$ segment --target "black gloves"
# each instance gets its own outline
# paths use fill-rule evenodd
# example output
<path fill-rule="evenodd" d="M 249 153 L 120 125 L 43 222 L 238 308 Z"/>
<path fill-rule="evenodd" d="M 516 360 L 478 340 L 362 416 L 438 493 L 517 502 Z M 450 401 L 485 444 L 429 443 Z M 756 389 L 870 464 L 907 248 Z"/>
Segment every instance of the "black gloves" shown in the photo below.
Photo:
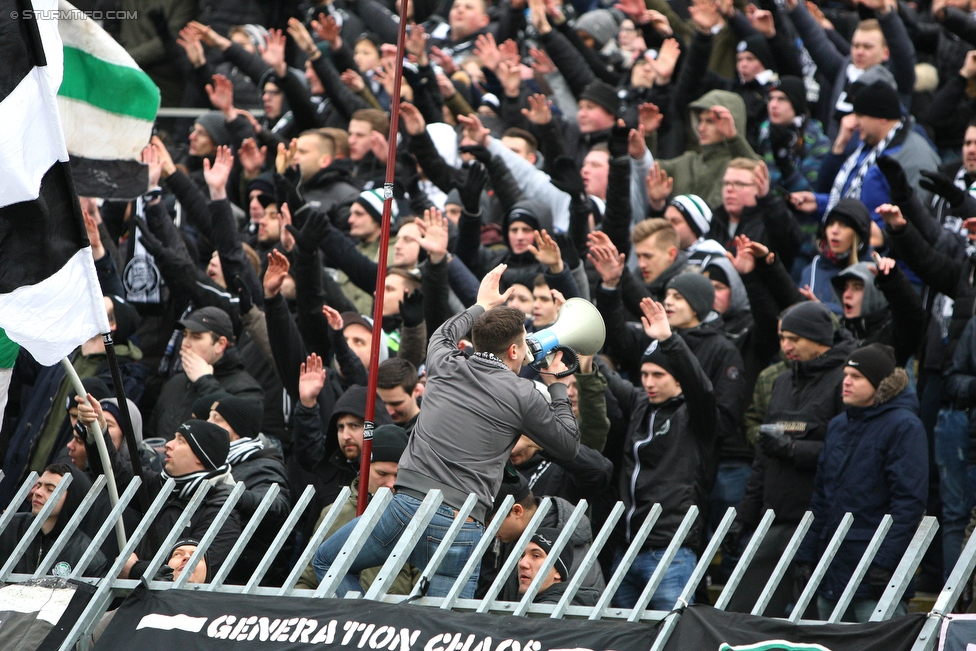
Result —
<path fill-rule="evenodd" d="M 317 211 L 309 210 L 302 226 L 300 230 L 290 223 L 285 226 L 295 239 L 301 253 L 306 254 L 312 254 L 316 249 L 331 227 L 330 221 L 324 213 Z"/>
<path fill-rule="evenodd" d="M 404 327 L 414 327 L 419 325 L 424 322 L 424 304 L 423 293 L 419 288 L 405 295 L 403 299 L 399 303 L 400 316 L 402 317 Z"/>
<path fill-rule="evenodd" d="M 587 199 L 585 191 L 585 186 L 578 167 L 573 159 L 562 155 L 552 162 L 551 169 L 551 182 L 555 187 L 571 196 L 572 200 L 585 202 Z"/>
<path fill-rule="evenodd" d="M 798 141 L 798 134 L 794 129 L 786 125 L 782 125 L 770 124 L 769 138 L 775 163 L 781 174 L 783 179 L 785 179 L 792 175 L 795 170 L 795 165 L 793 161 L 793 152 Z"/>
<path fill-rule="evenodd" d="M 611 131 L 610 138 L 608 143 L 611 159 L 622 157 L 628 155 L 628 141 L 630 129 L 625 126 L 614 126 Z"/>
<path fill-rule="evenodd" d="M 919 186 L 924 189 L 943 197 L 954 208 L 959 207 L 964 202 L 966 195 L 965 190 L 958 188 L 951 177 L 942 173 L 935 171 L 921 170 L 921 174 L 923 178 L 919 180 Z"/>
<path fill-rule="evenodd" d="M 811 578 L 814 568 L 812 564 L 804 562 L 799 562 L 794 564 L 794 587 L 797 597 L 801 594 L 809 582 Z"/>
<path fill-rule="evenodd" d="M 464 211 L 471 215 L 480 215 L 481 209 L 481 194 L 486 185 L 488 177 L 486 167 L 477 161 L 471 164 L 468 168 L 468 174 L 466 182 L 459 189 L 459 193 L 461 198 Z"/>
<path fill-rule="evenodd" d="M 489 150 L 482 145 L 466 145 L 459 148 L 459 152 L 471 154 L 477 161 L 486 166 L 490 163 L 492 156 Z"/>
<path fill-rule="evenodd" d="M 161 256 L 164 252 L 166 248 L 160 240 L 153 235 L 144 220 L 140 217 L 133 216 L 132 220 L 139 230 L 139 239 L 148 253 L 155 257 Z"/>
<path fill-rule="evenodd" d="M 790 459 L 793 455 L 795 442 L 792 437 L 786 434 L 782 426 L 776 425 L 761 425 L 759 432 L 759 442 L 763 450 L 767 456 L 784 459 Z"/>
<path fill-rule="evenodd" d="M 867 580 L 871 593 L 873 599 L 880 599 L 887 588 L 892 578 L 893 571 L 874 565 L 868 569 Z"/>
<path fill-rule="evenodd" d="M 913 191 L 901 166 L 897 161 L 888 156 L 881 156 L 877 158 L 876 163 L 879 169 L 884 175 L 890 187 L 890 198 L 892 203 L 899 204 L 906 202 L 912 197 Z"/>
<path fill-rule="evenodd" d="M 729 559 L 737 559 L 739 556 L 739 552 L 742 538 L 745 533 L 745 528 L 743 524 L 739 522 L 734 522 L 722 542 L 721 547 L 724 562 Z"/>
<path fill-rule="evenodd" d="M 296 167 L 290 167 L 282 174 L 274 174 L 274 181 L 276 202 L 280 208 L 282 203 L 287 203 L 293 218 L 301 208 L 304 207 L 306 202 L 299 188 L 301 183 L 301 171 Z"/>

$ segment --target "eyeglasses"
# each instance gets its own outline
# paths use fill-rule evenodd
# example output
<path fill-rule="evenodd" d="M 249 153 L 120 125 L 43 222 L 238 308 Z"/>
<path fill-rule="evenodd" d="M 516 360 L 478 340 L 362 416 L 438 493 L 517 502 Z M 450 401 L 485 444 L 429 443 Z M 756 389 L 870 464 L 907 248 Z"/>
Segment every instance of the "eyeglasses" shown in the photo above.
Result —
<path fill-rule="evenodd" d="M 266 95 L 271 96 L 278 96 L 282 94 L 282 90 L 264 90 L 262 94 L 262 96 Z"/>
<path fill-rule="evenodd" d="M 748 187 L 756 186 L 756 183 L 749 183 L 738 181 L 726 181 L 722 180 L 721 186 L 723 189 L 727 188 L 731 188 L 738 191 Z"/>

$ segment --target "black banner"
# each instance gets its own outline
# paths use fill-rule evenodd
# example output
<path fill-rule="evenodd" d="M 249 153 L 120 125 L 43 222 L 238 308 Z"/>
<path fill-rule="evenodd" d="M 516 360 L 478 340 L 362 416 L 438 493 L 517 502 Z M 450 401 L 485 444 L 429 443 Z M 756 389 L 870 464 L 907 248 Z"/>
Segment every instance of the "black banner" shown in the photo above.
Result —
<path fill-rule="evenodd" d="M 313 649 L 411 651 L 648 651 L 658 630 L 653 625 L 618 622 L 592 622 L 580 620 L 558 620 L 450 612 L 431 607 L 385 604 L 371 601 L 237 595 L 177 590 L 151 592 L 141 585 L 124 602 L 96 646 L 96 651 L 119 651 L 169 649 L 184 651 L 284 651 Z"/>
<path fill-rule="evenodd" d="M 84 583 L 70 582 L 62 578 L 49 577 L 20 584 L 7 585 L 0 588 L 0 649 L 7 651 L 54 651 L 60 648 L 74 624 L 81 615 L 95 591 L 93 587 Z"/>
<path fill-rule="evenodd" d="M 717 610 L 707 606 L 694 605 L 685 610 L 666 646 L 665 651 L 865 651 L 910 651 L 926 619 L 924 613 L 895 618 L 885 622 L 857 624 L 796 625 L 785 621 Z"/>

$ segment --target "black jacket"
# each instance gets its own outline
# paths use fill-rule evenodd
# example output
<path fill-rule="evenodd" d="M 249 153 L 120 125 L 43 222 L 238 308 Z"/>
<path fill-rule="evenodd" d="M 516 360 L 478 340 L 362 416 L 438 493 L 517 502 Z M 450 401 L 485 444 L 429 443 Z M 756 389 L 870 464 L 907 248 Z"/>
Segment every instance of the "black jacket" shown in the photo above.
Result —
<path fill-rule="evenodd" d="M 834 332 L 834 346 L 819 357 L 805 362 L 793 362 L 790 373 L 783 373 L 773 382 L 765 423 L 785 425 L 786 431 L 796 440 L 793 458 L 785 459 L 767 457 L 759 447 L 746 491 L 738 512 L 738 520 L 749 528 L 756 527 L 765 509 L 774 509 L 777 523 L 797 523 L 809 507 L 813 493 L 817 462 L 821 452 L 829 421 L 844 410 L 841 393 L 844 363 L 856 346 L 851 334 L 845 328 Z"/>
<path fill-rule="evenodd" d="M 225 350 L 224 354 L 213 366 L 213 374 L 203 376 L 193 382 L 182 372 L 172 377 L 163 387 L 151 418 L 147 437 L 161 437 L 167 440 L 171 439 L 181 423 L 190 418 L 192 405 L 198 398 L 222 391 L 244 398 L 264 401 L 264 392 L 261 386 L 244 368 L 244 362 L 237 348 L 233 347 Z"/>
<path fill-rule="evenodd" d="M 554 604 L 559 603 L 568 585 L 568 582 L 556 582 L 548 588 L 538 593 L 532 603 L 549 603 Z M 592 588 L 580 587 L 570 602 L 570 605 L 587 606 L 595 606 L 601 595 L 601 591 Z"/>
<path fill-rule="evenodd" d="M 762 243 L 775 253 L 787 269 L 791 267 L 805 239 L 804 235 L 797 220 L 781 198 L 771 192 L 764 197 L 758 198 L 756 206 L 744 208 L 732 236 L 729 235 L 730 218 L 723 205 L 714 209 L 710 230 L 706 237 L 718 241 L 728 250 L 734 252 L 733 240 L 735 236 L 746 235 L 753 241 Z"/>
<path fill-rule="evenodd" d="M 662 549 L 668 545 L 691 505 L 699 505 L 701 509 L 707 503 L 710 457 L 715 444 L 715 432 L 718 415 L 711 383 L 682 338 L 674 334 L 659 345 L 672 364 L 674 377 L 681 385 L 684 393 L 655 406 L 648 401 L 646 392 L 612 372 L 607 375 L 608 387 L 630 419 L 620 472 L 620 497 L 627 508 L 623 521 L 625 539 L 628 543 L 639 529 L 653 505 L 659 503 L 664 509 L 641 550 Z M 696 549 L 704 534 L 704 520 L 699 517 L 685 541 L 685 546 Z"/>
<path fill-rule="evenodd" d="M 315 210 L 328 214 L 333 224 L 341 228 L 346 228 L 349 207 L 359 195 L 359 191 L 351 182 L 351 178 L 347 170 L 342 166 L 331 164 L 316 173 L 311 179 L 302 183 L 301 190 L 308 206 Z"/>
<path fill-rule="evenodd" d="M 533 493 L 538 496 L 558 496 L 575 505 L 582 499 L 586 499 L 592 503 L 594 496 L 602 494 L 609 487 L 613 470 L 613 463 L 596 450 L 581 444 L 576 458 L 570 462 L 559 462 L 549 459 L 545 452 L 537 454 L 526 462 L 515 467 L 526 478 Z"/>

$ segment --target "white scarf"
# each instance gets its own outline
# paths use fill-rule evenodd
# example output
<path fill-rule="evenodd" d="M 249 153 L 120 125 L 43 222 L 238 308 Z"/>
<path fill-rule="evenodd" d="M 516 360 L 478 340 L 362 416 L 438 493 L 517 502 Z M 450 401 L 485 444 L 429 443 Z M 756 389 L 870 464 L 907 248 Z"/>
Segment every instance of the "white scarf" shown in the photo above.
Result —
<path fill-rule="evenodd" d="M 260 439 L 244 437 L 231 442 L 227 460 L 228 463 L 232 468 L 240 463 L 248 460 L 253 456 L 264 449 L 264 444 Z"/>
<path fill-rule="evenodd" d="M 826 211 L 829 212 L 843 198 L 860 199 L 863 181 L 869 169 L 875 165 L 877 157 L 885 151 L 902 128 L 905 123 L 899 122 L 863 159 L 858 166 L 858 161 L 865 147 L 863 140 L 859 145 L 855 152 L 849 156 L 835 178 L 830 193 Z M 853 171 L 854 176 L 848 186 L 847 182 Z M 843 190 L 846 184 L 847 190 Z"/>
<path fill-rule="evenodd" d="M 212 486 L 226 481 L 229 476 L 230 470 L 230 465 L 226 463 L 216 469 L 212 470 L 203 470 L 185 474 L 180 476 L 170 476 L 164 468 L 161 474 L 164 480 L 171 478 L 176 482 L 176 486 L 174 487 L 172 497 L 185 498 L 190 498 L 198 487 L 204 482 L 209 482 Z"/>

